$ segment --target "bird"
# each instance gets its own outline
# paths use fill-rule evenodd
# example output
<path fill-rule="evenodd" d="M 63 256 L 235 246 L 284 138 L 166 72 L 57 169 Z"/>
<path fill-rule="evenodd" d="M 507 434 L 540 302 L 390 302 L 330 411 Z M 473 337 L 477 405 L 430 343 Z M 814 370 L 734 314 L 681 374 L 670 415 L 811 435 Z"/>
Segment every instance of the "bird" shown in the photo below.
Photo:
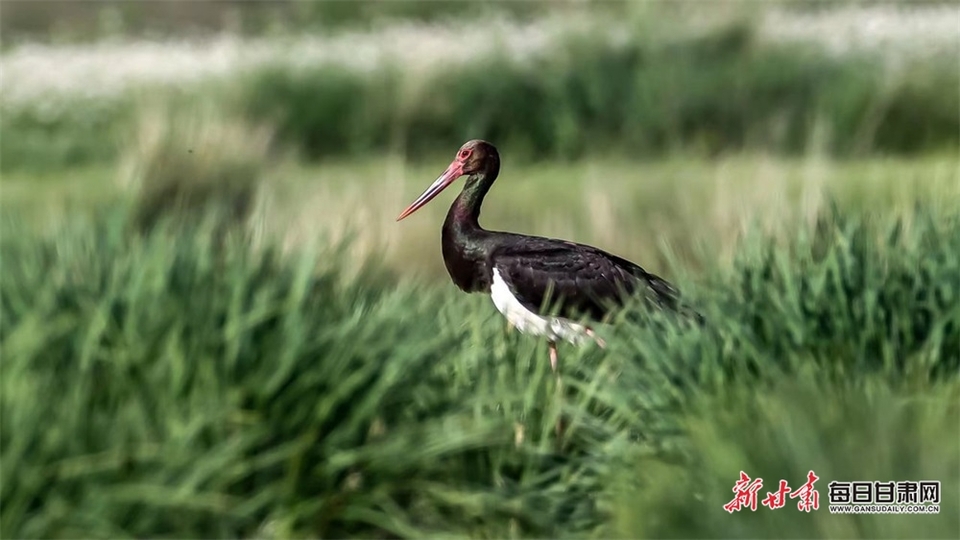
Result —
<path fill-rule="evenodd" d="M 578 346 L 591 341 L 602 347 L 606 345 L 587 321 L 599 322 L 627 303 L 631 297 L 640 294 L 655 308 L 678 310 L 680 299 L 678 290 L 666 280 L 625 259 L 595 247 L 566 240 L 487 230 L 479 225 L 482 202 L 499 175 L 501 164 L 499 152 L 491 142 L 475 139 L 463 144 L 446 170 L 396 218 L 400 222 L 427 204 L 446 188 L 463 176 L 467 177 L 461 192 L 450 206 L 441 230 L 441 248 L 445 267 L 454 284 L 465 293 L 489 293 L 495 306 L 512 327 L 524 334 L 546 337 L 549 348 L 551 369 L 557 374 L 558 364 L 557 343 L 562 340 Z"/>

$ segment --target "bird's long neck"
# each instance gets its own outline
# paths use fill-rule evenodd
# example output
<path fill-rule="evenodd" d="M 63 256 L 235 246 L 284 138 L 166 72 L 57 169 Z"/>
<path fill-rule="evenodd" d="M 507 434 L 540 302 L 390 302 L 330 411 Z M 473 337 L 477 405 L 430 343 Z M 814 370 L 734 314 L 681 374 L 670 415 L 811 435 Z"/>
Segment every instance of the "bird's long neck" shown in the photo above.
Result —
<path fill-rule="evenodd" d="M 488 159 L 486 167 L 482 170 L 468 177 L 463 189 L 451 206 L 444 224 L 445 229 L 449 227 L 455 231 L 465 233 L 472 230 L 480 230 L 479 217 L 483 200 L 499 174 L 499 159 Z"/>
<path fill-rule="evenodd" d="M 475 292 L 489 290 L 491 278 L 485 264 L 490 250 L 494 245 L 495 234 L 482 229 L 478 221 L 483 200 L 499 173 L 499 161 L 495 160 L 494 165 L 488 166 L 482 171 L 472 175 L 468 178 L 462 191 L 451 206 L 442 229 L 442 249 L 445 265 L 454 283 L 461 289 L 468 292 Z"/>

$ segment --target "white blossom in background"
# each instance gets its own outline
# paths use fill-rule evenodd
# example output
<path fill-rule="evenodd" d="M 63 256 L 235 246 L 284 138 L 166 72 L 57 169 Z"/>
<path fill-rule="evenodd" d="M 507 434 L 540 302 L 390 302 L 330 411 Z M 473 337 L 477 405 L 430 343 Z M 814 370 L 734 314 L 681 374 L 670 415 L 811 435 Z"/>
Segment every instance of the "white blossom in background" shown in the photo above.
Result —
<path fill-rule="evenodd" d="M 327 36 L 312 35 L 283 38 L 242 38 L 231 35 L 220 35 L 200 40 L 110 42 L 75 46 L 21 45 L 0 55 L 0 106 L 13 107 L 29 104 L 42 107 L 56 107 L 53 97 L 110 98 L 136 87 L 187 85 L 205 80 L 229 77 L 268 65 L 281 65 L 295 69 L 327 64 L 341 65 L 360 71 L 373 70 L 388 61 L 409 72 L 420 73 L 486 56 L 497 50 L 522 59 L 544 50 L 568 33 L 594 29 L 615 40 L 625 28 L 611 28 L 586 19 L 551 17 L 528 25 L 497 19 L 478 22 L 440 25 L 399 24 L 373 32 L 345 32 Z M 807 13 L 771 9 L 760 18 L 759 38 L 769 42 L 799 41 L 817 43 L 836 54 L 876 52 L 895 63 L 948 54 L 960 56 L 960 5 L 906 9 L 902 7 L 878 5 Z"/>
<path fill-rule="evenodd" d="M 500 20 L 492 20 L 480 27 L 467 25 L 423 26 L 404 24 L 389 27 L 375 33 L 348 32 L 333 36 L 299 36 L 291 38 L 243 38 L 232 35 L 219 35 L 199 40 L 113 42 L 70 46 L 22 45 L 0 57 L 0 83 L 3 89 L 2 101 L 4 105 L 24 104 L 42 97 L 109 97 L 118 95 L 132 87 L 148 85 L 184 85 L 213 78 L 223 78 L 268 65 L 286 66 L 293 69 L 329 65 L 341 65 L 360 71 L 371 71 L 388 60 L 413 71 L 436 67 L 441 64 L 462 62 L 491 53 L 496 47 L 521 58 L 542 49 L 549 44 L 554 25 L 544 23 L 521 25 Z"/>
<path fill-rule="evenodd" d="M 956 58 L 960 55 L 960 3 L 951 5 L 927 6 L 920 8 L 894 4 L 868 6 L 847 6 L 824 12 L 801 12 L 774 10 L 767 11 L 760 26 L 761 39 L 782 42 L 814 42 L 836 55 L 870 52 L 902 59 L 923 58 L 949 55 Z"/>

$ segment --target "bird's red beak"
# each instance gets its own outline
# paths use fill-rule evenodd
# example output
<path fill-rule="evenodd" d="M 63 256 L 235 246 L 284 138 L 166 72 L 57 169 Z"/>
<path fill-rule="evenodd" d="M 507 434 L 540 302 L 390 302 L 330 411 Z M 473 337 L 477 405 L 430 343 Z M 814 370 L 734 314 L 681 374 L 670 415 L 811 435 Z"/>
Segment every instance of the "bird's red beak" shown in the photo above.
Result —
<path fill-rule="evenodd" d="M 459 160 L 454 160 L 442 174 L 412 203 L 400 214 L 396 221 L 400 221 L 425 205 L 458 178 L 463 175 L 463 163 Z"/>

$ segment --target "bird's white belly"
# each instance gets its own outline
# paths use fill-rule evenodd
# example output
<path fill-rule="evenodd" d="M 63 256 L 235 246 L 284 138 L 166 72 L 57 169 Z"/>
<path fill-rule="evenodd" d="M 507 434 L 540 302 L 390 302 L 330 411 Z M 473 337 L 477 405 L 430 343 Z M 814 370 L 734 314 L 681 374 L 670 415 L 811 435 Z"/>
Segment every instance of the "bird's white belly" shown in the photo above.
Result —
<path fill-rule="evenodd" d="M 551 341 L 562 339 L 574 344 L 580 344 L 590 335 L 590 331 L 584 326 L 563 317 L 543 317 L 529 310 L 516 298 L 500 275 L 498 269 L 493 268 L 493 282 L 491 286 L 491 296 L 497 308 L 513 326 L 523 333 L 547 337 Z"/>

